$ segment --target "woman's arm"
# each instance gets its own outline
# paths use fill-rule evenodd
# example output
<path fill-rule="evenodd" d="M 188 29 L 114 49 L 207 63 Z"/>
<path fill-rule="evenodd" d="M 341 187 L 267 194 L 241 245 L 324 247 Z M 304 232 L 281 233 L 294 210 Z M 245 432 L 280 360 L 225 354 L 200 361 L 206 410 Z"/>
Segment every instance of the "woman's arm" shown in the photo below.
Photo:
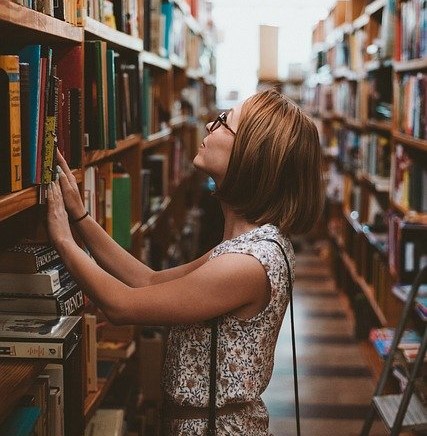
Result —
<path fill-rule="evenodd" d="M 98 264 L 104 269 L 123 282 L 132 287 L 144 286 L 153 283 L 158 283 L 176 278 L 188 273 L 202 264 L 207 260 L 209 253 L 194 261 L 188 264 L 184 265 L 164 271 L 156 272 L 139 261 L 114 241 L 94 219 L 88 216 L 82 220 L 73 224 L 83 241 Z M 59 171 L 59 181 L 65 206 L 72 220 L 79 218 L 85 214 L 85 209 L 81 199 L 77 183 L 75 178 L 61 154 L 58 152 L 58 162 L 62 171 Z"/>
<path fill-rule="evenodd" d="M 268 282 L 264 268 L 254 257 L 238 254 L 226 254 L 210 260 L 191 272 L 177 279 L 133 289 L 108 273 L 90 259 L 78 246 L 73 239 L 64 207 L 60 187 L 52 183 L 48 191 L 48 225 L 51 238 L 70 273 L 81 287 L 113 323 L 122 324 L 168 325 L 172 324 L 198 322 L 245 307 L 261 308 L 268 293 Z"/>

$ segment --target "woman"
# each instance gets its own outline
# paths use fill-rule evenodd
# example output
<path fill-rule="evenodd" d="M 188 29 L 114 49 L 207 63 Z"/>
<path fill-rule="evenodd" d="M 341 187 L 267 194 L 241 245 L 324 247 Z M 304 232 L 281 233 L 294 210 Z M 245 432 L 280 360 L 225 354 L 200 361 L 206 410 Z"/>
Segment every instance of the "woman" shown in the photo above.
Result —
<path fill-rule="evenodd" d="M 75 180 L 61 155 L 58 160 L 62 170 L 58 182 L 52 183 L 48 193 L 48 225 L 51 238 L 70 272 L 89 296 L 114 324 L 171 325 L 164 374 L 164 387 L 168 408 L 168 435 L 206 435 L 209 395 L 210 326 L 205 322 L 218 316 L 217 421 L 217 435 L 232 435 L 259 436 L 268 434 L 268 414 L 260 396 L 267 386 L 272 372 L 276 341 L 288 302 L 293 272 L 288 270 L 278 243 L 282 246 L 293 270 L 294 266 L 293 249 L 287 235 L 305 232 L 313 225 L 320 213 L 322 201 L 321 154 L 317 131 L 312 121 L 284 96 L 271 89 L 257 94 L 207 125 L 207 133 L 194 160 L 194 165 L 205 172 L 215 180 L 225 220 L 223 240 L 217 247 L 193 262 L 164 271 L 154 271 L 142 264 L 118 246 L 86 212 L 80 198 Z M 98 263 L 89 262 L 87 256 L 72 239 L 69 219 Z"/>

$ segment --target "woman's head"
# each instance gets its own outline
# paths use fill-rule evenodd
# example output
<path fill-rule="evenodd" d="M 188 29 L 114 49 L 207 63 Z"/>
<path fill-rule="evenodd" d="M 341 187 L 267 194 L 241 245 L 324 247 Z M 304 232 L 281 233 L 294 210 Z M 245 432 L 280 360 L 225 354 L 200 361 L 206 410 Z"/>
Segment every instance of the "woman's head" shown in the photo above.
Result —
<path fill-rule="evenodd" d="M 236 134 L 229 137 L 233 144 L 229 150 L 229 160 L 225 174 L 221 179 L 217 191 L 217 196 L 230 205 L 232 209 L 250 222 L 260 225 L 267 223 L 275 224 L 285 233 L 297 234 L 307 232 L 318 219 L 323 205 L 323 189 L 321 163 L 321 152 L 317 130 L 313 122 L 293 103 L 275 90 L 268 90 L 255 94 L 235 109 L 231 120 Z"/>

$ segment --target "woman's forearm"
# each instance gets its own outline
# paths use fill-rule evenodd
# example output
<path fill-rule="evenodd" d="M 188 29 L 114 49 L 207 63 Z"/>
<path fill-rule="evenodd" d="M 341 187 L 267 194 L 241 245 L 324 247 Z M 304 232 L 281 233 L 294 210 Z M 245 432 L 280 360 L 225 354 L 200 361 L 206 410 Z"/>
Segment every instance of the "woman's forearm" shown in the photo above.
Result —
<path fill-rule="evenodd" d="M 154 271 L 139 261 L 124 249 L 108 235 L 105 231 L 92 217 L 89 216 L 79 222 L 74 224 L 75 229 L 77 230 L 84 243 L 96 261 L 102 268 L 127 285 L 133 287 L 139 287 L 148 285 L 152 279 Z"/>

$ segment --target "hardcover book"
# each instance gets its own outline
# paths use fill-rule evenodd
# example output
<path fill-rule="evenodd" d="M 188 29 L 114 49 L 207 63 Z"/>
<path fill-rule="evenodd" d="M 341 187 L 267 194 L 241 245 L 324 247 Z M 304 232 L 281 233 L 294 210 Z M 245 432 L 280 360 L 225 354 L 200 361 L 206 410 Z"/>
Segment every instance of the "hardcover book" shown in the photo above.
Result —
<path fill-rule="evenodd" d="M 0 294 L 0 312 L 9 312 L 35 314 L 37 313 L 61 316 L 67 316 L 79 313 L 80 309 L 84 307 L 85 303 L 83 293 L 77 284 L 71 280 L 57 292 L 49 294 L 36 294 L 18 293 Z"/>
<path fill-rule="evenodd" d="M 60 262 L 59 254 L 53 247 L 49 245 L 37 243 L 19 243 L 13 246 L 0 251 L 0 272 L 11 273 L 36 273 L 53 265 Z"/>
<path fill-rule="evenodd" d="M 19 57 L 11 55 L 0 55 L 0 109 L 1 113 L 0 122 L 0 192 L 4 193 L 17 191 L 22 189 L 21 145 L 21 130 L 20 99 L 19 64 Z"/>
<path fill-rule="evenodd" d="M 81 317 L 77 316 L 68 316 L 60 317 L 45 315 L 0 314 L 0 358 L 29 358 L 50 359 L 57 360 L 66 359 L 68 356 L 80 342 L 81 334 Z"/>

